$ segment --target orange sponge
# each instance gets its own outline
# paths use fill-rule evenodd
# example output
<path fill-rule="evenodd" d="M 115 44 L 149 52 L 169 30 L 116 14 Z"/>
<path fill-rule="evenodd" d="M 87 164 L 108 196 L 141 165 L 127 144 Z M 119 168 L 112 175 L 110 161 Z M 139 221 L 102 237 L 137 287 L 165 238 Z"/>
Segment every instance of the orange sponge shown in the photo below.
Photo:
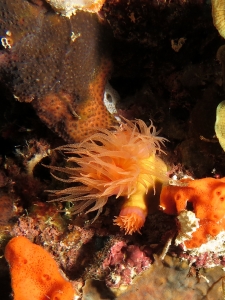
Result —
<path fill-rule="evenodd" d="M 179 213 L 183 210 L 185 210 L 188 202 L 191 202 L 193 205 L 193 209 L 195 213 L 197 218 L 202 219 L 206 219 L 214 221 L 218 221 L 224 216 L 225 212 L 225 177 L 220 179 L 209 178 L 205 178 L 196 180 L 192 180 L 187 183 L 187 186 L 167 186 L 163 188 L 160 198 L 160 206 L 164 208 L 166 213 L 170 214 L 174 214 Z"/>
<path fill-rule="evenodd" d="M 184 243 L 189 248 L 194 248 L 198 247 L 202 244 L 207 242 L 209 236 L 217 236 L 220 232 L 225 230 L 225 177 L 220 179 L 207 178 L 196 180 L 190 180 L 186 186 L 167 186 L 163 188 L 160 197 L 160 205 L 166 214 L 178 214 L 182 211 L 192 209 L 197 219 L 199 219 L 199 228 L 192 234 L 192 238 Z"/>
<path fill-rule="evenodd" d="M 25 237 L 20 236 L 18 237 L 14 237 L 7 245 L 5 251 L 5 257 L 9 264 L 10 268 L 12 287 L 14 294 L 14 300 L 56 300 L 70 300 L 74 299 L 75 291 L 71 283 L 65 280 L 60 273 L 57 264 L 49 253 L 41 247 L 32 243 Z"/>

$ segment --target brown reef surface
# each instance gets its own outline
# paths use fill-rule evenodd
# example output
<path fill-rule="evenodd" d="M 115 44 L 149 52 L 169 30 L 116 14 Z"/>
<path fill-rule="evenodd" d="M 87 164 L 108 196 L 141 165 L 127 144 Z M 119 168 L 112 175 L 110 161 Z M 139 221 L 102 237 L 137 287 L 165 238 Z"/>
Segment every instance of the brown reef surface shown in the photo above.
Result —
<path fill-rule="evenodd" d="M 42 6 L 22 0 L 3 0 L 0 4 L 0 20 L 1 18 L 0 32 L 2 48 L 0 52 L 0 75 L 2 82 L 6 83 L 16 99 L 21 102 L 30 102 L 40 119 L 51 129 L 69 143 L 81 140 L 96 128 L 101 127 L 108 127 L 113 124 L 113 119 L 102 102 L 105 85 L 110 74 L 112 64 L 109 56 L 111 35 L 100 22 L 96 14 L 79 11 L 69 19 L 56 13 L 47 5 Z"/>

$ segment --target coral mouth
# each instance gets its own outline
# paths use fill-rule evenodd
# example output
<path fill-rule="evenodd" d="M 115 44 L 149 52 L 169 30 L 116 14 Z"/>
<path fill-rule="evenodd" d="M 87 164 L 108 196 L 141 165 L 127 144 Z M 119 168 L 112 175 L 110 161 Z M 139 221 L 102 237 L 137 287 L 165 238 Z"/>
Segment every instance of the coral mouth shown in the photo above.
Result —
<path fill-rule="evenodd" d="M 134 206 L 130 207 L 128 207 L 122 208 L 122 209 L 119 216 L 114 219 L 114 224 L 119 226 L 120 228 L 125 230 L 125 234 L 132 234 L 137 231 L 138 232 L 140 233 L 140 228 L 142 228 L 145 222 L 146 217 L 147 213 L 142 209 L 138 207 Z"/>

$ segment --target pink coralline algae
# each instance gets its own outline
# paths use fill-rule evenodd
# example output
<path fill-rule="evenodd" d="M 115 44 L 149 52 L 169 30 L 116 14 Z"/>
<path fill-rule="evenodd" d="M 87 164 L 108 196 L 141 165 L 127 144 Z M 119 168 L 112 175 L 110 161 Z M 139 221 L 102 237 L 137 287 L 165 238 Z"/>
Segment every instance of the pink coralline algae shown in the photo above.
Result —
<path fill-rule="evenodd" d="M 204 268 L 211 268 L 215 266 L 221 266 L 225 267 L 225 256 L 223 255 L 217 254 L 219 253 L 209 252 L 201 253 L 197 255 L 193 255 L 187 252 L 186 253 L 182 253 L 180 254 L 180 258 L 183 258 L 188 260 L 189 262 L 189 264 L 193 264 L 197 269 Z"/>
<path fill-rule="evenodd" d="M 123 241 L 118 241 L 111 247 L 109 255 L 103 262 L 103 269 L 106 270 L 108 269 L 110 272 L 106 278 L 106 284 L 110 287 L 116 288 L 122 285 L 127 285 L 131 283 L 133 278 L 151 265 L 152 260 L 149 256 L 151 255 L 151 251 L 146 247 L 141 250 L 138 245 L 128 245 Z"/>

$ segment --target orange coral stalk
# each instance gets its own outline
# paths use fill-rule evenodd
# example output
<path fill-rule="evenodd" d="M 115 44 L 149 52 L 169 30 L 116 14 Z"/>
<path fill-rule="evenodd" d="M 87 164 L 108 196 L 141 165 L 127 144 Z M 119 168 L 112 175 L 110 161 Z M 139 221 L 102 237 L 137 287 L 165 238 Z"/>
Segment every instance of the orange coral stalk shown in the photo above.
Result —
<path fill-rule="evenodd" d="M 130 225 L 125 226 L 125 230 L 128 234 L 138 230 L 144 223 L 145 218 L 147 214 L 147 207 L 145 201 L 145 196 L 150 188 L 154 188 L 156 179 L 163 181 L 167 180 L 165 163 L 155 154 L 162 151 L 161 145 L 165 139 L 157 136 L 156 128 L 151 124 L 149 127 L 141 120 L 131 121 L 125 120 L 126 124 L 114 126 L 111 131 L 104 129 L 93 135 L 82 143 L 69 145 L 57 148 L 72 156 L 67 160 L 75 165 L 69 168 L 49 167 L 53 170 L 60 171 L 69 174 L 69 179 L 65 180 L 55 177 L 66 182 L 76 183 L 78 182 L 83 184 L 79 186 L 74 186 L 61 191 L 50 191 L 57 195 L 60 201 L 72 201 L 78 203 L 74 205 L 73 212 L 78 213 L 93 205 L 87 212 L 91 211 L 98 210 L 97 217 L 110 196 L 114 195 L 127 197 L 122 210 L 123 215 L 115 223 L 122 227 L 125 223 Z M 126 220 L 123 209 L 130 206 L 143 210 L 142 217 L 136 215 L 131 218 L 135 221 Z M 139 225 L 136 225 L 136 220 Z"/>
<path fill-rule="evenodd" d="M 120 215 L 114 220 L 114 224 L 118 225 L 122 229 L 124 229 L 126 234 L 131 234 L 137 231 L 140 233 L 140 228 L 143 227 L 148 212 L 146 195 L 148 191 L 153 188 L 155 183 L 145 180 L 143 175 L 143 182 L 138 182 L 136 190 L 124 203 L 120 212 Z M 164 163 L 159 158 L 152 155 L 147 159 L 142 162 L 148 164 L 150 161 L 153 165 L 155 162 L 157 168 L 166 171 L 166 167 Z M 157 181 L 156 177 L 154 180 Z"/>
<path fill-rule="evenodd" d="M 120 228 L 125 230 L 125 234 L 133 234 L 131 233 L 138 231 L 140 234 L 140 228 L 143 227 L 147 213 L 147 206 L 145 202 L 146 189 L 143 185 L 139 183 L 137 188 L 137 192 L 136 192 L 129 197 L 125 202 L 120 212 L 120 215 L 114 220 L 114 224 L 115 224 L 121 227 Z"/>
<path fill-rule="evenodd" d="M 30 242 L 27 238 L 21 236 L 11 239 L 7 245 L 5 251 L 5 257 L 9 264 L 10 268 L 12 287 L 14 294 L 14 300 L 41 300 L 45 299 L 60 300 L 70 300 L 74 299 L 75 291 L 71 283 L 64 279 L 60 273 L 57 264 L 49 253 L 41 247 Z"/>

